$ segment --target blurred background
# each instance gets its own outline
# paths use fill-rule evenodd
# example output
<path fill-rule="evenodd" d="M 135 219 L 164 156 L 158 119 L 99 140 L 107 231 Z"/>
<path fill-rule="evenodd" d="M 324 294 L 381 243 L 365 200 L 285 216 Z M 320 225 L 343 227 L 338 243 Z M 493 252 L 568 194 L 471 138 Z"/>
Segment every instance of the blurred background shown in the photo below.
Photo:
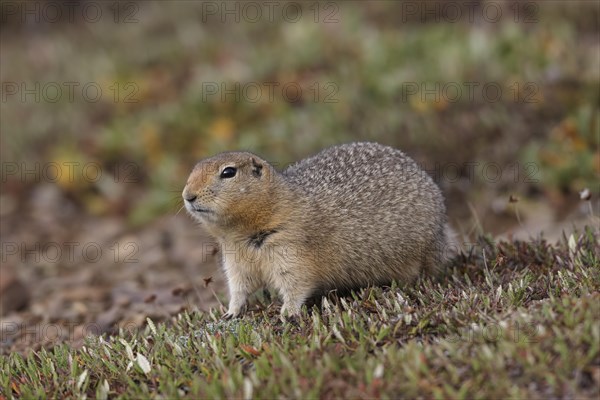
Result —
<path fill-rule="evenodd" d="M 378 141 L 404 150 L 435 178 L 445 193 L 450 221 L 467 241 L 483 233 L 498 238 L 544 237 L 553 242 L 575 227 L 598 225 L 600 181 L 600 77 L 599 4 L 593 1 L 545 2 L 481 1 L 460 2 L 410 1 L 329 2 L 97 1 L 2 1 L 0 28 L 1 107 L 0 118 L 2 175 L 0 197 L 2 352 L 35 348 L 65 340 L 79 343 L 83 335 L 142 325 L 146 317 L 166 319 L 183 309 L 205 310 L 226 299 L 218 266 L 218 250 L 181 209 L 181 191 L 194 162 L 220 151 L 242 149 L 255 152 L 282 168 L 329 145 L 358 140 Z M 50 323 L 56 328 L 51 333 L 37 328 Z"/>

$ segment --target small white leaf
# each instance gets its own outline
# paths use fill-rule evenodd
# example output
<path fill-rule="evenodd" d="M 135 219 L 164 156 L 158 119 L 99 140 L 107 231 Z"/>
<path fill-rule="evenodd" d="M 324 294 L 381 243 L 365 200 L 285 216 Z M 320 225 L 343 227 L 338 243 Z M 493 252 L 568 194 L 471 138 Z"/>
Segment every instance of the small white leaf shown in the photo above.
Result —
<path fill-rule="evenodd" d="M 151 319 L 150 318 L 146 318 L 148 325 L 154 336 L 158 335 L 157 334 L 157 330 L 155 325 Z"/>
<path fill-rule="evenodd" d="M 169 342 L 173 348 L 174 352 L 177 356 L 182 356 L 183 354 L 183 352 L 181 348 L 177 343 L 170 341 Z"/>
<path fill-rule="evenodd" d="M 105 400 L 108 398 L 108 394 L 110 389 L 109 385 L 106 379 L 104 379 L 102 383 L 98 386 L 97 393 L 97 398 L 100 400 Z"/>
<path fill-rule="evenodd" d="M 327 298 L 323 297 L 322 302 L 322 308 L 328 312 L 332 311 L 331 310 L 331 307 L 329 301 L 328 302 Z"/>
<path fill-rule="evenodd" d="M 128 358 L 132 361 L 134 361 L 134 357 L 132 349 L 130 345 L 123 339 L 119 339 L 121 343 L 125 346 L 125 348 Z"/>
<path fill-rule="evenodd" d="M 245 377 L 243 383 L 243 397 L 245 400 L 248 399 L 248 400 L 252 399 L 253 395 L 253 385 L 251 381 L 248 377 Z"/>
<path fill-rule="evenodd" d="M 577 243 L 573 234 L 572 234 L 569 236 L 568 243 L 571 258 L 573 258 L 575 255 L 577 251 Z"/>
<path fill-rule="evenodd" d="M 86 379 L 89 371 L 85 370 L 80 375 L 78 378 L 76 388 L 77 386 L 77 390 L 80 391 L 82 386 Z"/>
<path fill-rule="evenodd" d="M 140 353 L 137 353 L 137 357 L 136 360 L 137 364 L 142 370 L 145 374 L 149 373 L 151 371 L 151 367 L 149 362 L 145 356 Z"/>
<path fill-rule="evenodd" d="M 383 377 L 384 371 L 384 365 L 382 364 L 378 364 L 380 365 L 377 365 L 374 371 L 373 376 L 376 379 L 380 379 Z"/>
<path fill-rule="evenodd" d="M 335 337 L 343 343 L 345 344 L 346 342 L 345 340 L 338 329 L 336 325 L 333 325 L 332 327 L 332 331 Z"/>
<path fill-rule="evenodd" d="M 590 190 L 588 188 L 584 188 L 579 194 L 580 194 L 580 199 L 585 201 L 590 200 L 591 196 Z"/>

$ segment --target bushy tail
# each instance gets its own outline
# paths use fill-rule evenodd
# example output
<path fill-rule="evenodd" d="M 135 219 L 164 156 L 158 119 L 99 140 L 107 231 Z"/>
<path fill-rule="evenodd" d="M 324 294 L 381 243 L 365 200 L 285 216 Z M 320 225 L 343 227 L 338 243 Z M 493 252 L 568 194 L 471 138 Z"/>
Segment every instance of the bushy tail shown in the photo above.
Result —
<path fill-rule="evenodd" d="M 463 251 L 459 236 L 447 223 L 444 227 L 443 234 L 441 231 L 436 244 L 437 250 L 428 252 L 428 259 L 426 263 L 429 270 L 428 274 L 435 277 L 441 277 L 451 264 L 451 261 Z"/>
<path fill-rule="evenodd" d="M 448 224 L 446 224 L 445 227 L 446 244 L 444 254 L 445 252 L 445 260 L 446 262 L 452 259 L 464 251 L 460 238 L 456 231 Z"/>

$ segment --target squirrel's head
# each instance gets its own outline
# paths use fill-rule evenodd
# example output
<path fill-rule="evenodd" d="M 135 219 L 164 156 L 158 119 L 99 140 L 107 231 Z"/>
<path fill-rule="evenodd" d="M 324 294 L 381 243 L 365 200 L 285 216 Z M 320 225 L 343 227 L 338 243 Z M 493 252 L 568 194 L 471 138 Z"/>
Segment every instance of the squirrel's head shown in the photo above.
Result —
<path fill-rule="evenodd" d="M 273 181 L 276 177 L 277 173 L 270 164 L 252 153 L 242 152 L 227 152 L 201 161 L 195 166 L 188 179 L 182 194 L 185 207 L 192 216 L 204 224 L 211 230 L 242 229 L 247 226 L 261 223 L 263 219 L 268 218 L 269 206 L 272 200 L 270 194 Z"/>

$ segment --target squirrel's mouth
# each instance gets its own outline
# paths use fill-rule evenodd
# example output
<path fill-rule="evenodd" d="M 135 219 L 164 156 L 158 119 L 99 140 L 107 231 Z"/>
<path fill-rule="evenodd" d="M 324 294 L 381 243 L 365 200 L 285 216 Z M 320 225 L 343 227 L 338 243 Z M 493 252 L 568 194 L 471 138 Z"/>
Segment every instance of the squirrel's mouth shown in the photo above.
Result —
<path fill-rule="evenodd" d="M 213 211 L 209 209 L 201 207 L 193 206 L 191 207 L 194 212 L 203 213 L 212 213 Z"/>
<path fill-rule="evenodd" d="M 213 213 L 213 211 L 207 208 L 186 202 L 185 206 L 187 210 L 191 213 L 202 213 L 206 214 Z"/>

